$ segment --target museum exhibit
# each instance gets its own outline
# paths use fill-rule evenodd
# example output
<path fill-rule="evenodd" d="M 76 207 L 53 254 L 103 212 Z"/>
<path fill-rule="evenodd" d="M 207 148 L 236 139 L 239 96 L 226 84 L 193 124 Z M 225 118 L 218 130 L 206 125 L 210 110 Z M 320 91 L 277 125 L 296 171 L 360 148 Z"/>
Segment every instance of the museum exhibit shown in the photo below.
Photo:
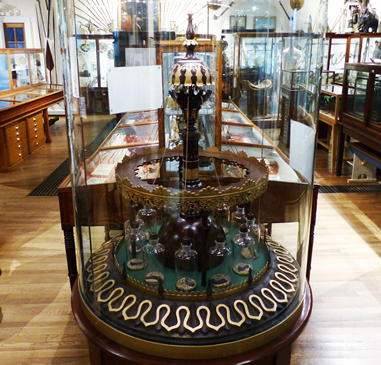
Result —
<path fill-rule="evenodd" d="M 312 297 L 307 280 L 313 240 L 314 172 L 316 128 L 323 63 L 323 39 L 326 29 L 326 2 L 291 1 L 287 9 L 276 1 L 242 1 L 229 4 L 219 1 L 155 2 L 119 3 L 91 17 L 95 34 L 73 36 L 85 16 L 84 3 L 75 1 L 72 13 L 69 2 L 62 4 L 61 33 L 68 127 L 72 177 L 59 188 L 61 218 L 66 215 L 70 193 L 74 200 L 76 238 L 78 279 L 73 283 L 73 309 L 78 323 L 88 337 L 92 364 L 101 353 L 102 362 L 145 363 L 144 355 L 166 364 L 167 359 L 202 361 L 219 358 L 237 364 L 242 355 L 254 364 L 271 360 L 289 364 L 289 349 L 310 316 Z M 91 156 L 84 154 L 82 118 L 108 110 L 116 126 Z M 283 242 L 272 239 L 272 230 L 287 225 L 292 239 Z M 316 19 L 305 22 L 301 14 L 308 5 L 316 8 Z M 67 244 L 75 239 L 69 223 L 64 231 Z M 102 344 L 102 337 L 110 340 L 118 351 Z M 95 97 L 95 88 L 106 89 Z"/>
<path fill-rule="evenodd" d="M 378 31 L 381 0 L 336 1 L 317 0 L 0 0 L 0 185 L 0 203 L 4 210 L 0 240 L 0 324 L 0 356 L 6 365 L 32 364 L 119 365 L 217 365 L 379 365 L 380 307 L 380 215 L 377 206 L 381 198 L 381 128 L 379 99 L 381 79 L 381 35 Z"/>

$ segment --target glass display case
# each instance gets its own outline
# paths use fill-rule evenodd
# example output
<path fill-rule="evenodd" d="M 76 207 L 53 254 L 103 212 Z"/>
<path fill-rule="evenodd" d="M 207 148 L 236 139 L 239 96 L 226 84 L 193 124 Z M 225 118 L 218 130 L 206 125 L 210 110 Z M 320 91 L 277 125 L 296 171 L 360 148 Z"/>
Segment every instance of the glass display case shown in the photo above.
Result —
<path fill-rule="evenodd" d="M 107 100 L 111 114 L 98 115 L 95 108 L 81 111 L 80 97 L 88 97 L 87 103 L 98 103 L 90 95 L 92 85 L 82 84 L 79 97 L 73 95 L 70 84 L 66 85 L 68 105 L 68 139 L 72 164 L 71 177 L 59 191 L 62 227 L 64 231 L 73 296 L 73 314 L 97 351 L 90 351 L 91 362 L 127 364 L 132 361 L 141 365 L 148 361 L 165 364 L 172 360 L 205 363 L 212 361 L 226 361 L 230 364 L 253 363 L 254 358 L 289 363 L 291 345 L 306 322 L 311 311 L 311 292 L 307 281 L 312 247 L 312 232 L 314 188 L 313 178 L 318 105 L 323 59 L 326 1 L 305 1 L 304 6 L 313 9 L 315 29 L 296 30 L 304 26 L 299 8 L 295 7 L 291 23 L 277 0 L 239 1 L 221 6 L 190 1 L 191 12 L 187 13 L 177 2 L 165 1 L 157 13 L 153 9 L 159 2 L 141 3 L 136 14 L 121 4 L 112 6 L 109 14 L 116 14 L 113 30 L 98 27 L 99 38 L 108 32 L 114 39 L 129 38 L 128 46 L 121 41 L 114 49 L 114 67 L 107 74 Z M 79 24 L 72 2 L 64 1 L 65 9 L 59 9 L 65 80 L 84 77 L 73 68 L 73 50 L 66 46 Z M 261 31 L 235 34 L 235 29 L 229 29 L 229 36 L 221 37 L 223 26 L 235 23 L 242 12 L 254 15 L 245 17 L 247 28 L 254 19 L 261 19 Z M 226 98 L 226 57 L 225 51 L 234 65 L 233 85 L 239 98 Z M 86 142 L 107 122 L 112 123 L 113 129 L 106 135 L 100 134 L 101 143 L 90 154 Z M 244 88 L 239 87 L 245 70 L 240 70 L 246 46 L 253 56 L 245 67 L 256 70 L 256 78 L 246 79 Z M 286 112 L 282 92 L 286 89 L 296 93 Z M 133 35 L 143 24 L 148 35 L 145 39 Z M 264 31 L 267 13 L 275 31 Z M 177 39 L 164 40 L 168 29 L 177 33 Z M 287 144 L 282 140 L 282 126 L 288 124 Z M 208 16 L 210 10 L 221 16 Z M 119 64 L 122 53 L 126 62 Z M 75 54 L 83 44 L 80 39 Z M 137 27 L 133 20 L 144 22 Z M 73 4 L 81 8 L 81 0 Z"/>
<path fill-rule="evenodd" d="M 345 135 L 353 138 L 367 149 L 370 155 L 378 156 L 381 152 L 381 143 L 380 145 L 381 131 L 380 104 L 381 98 L 381 66 L 372 63 L 370 64 L 357 63 L 353 64 L 346 64 L 343 89 L 342 106 L 342 110 L 340 120 L 341 131 L 340 136 L 338 158 L 336 173 L 340 176 L 342 167 Z"/>
<path fill-rule="evenodd" d="M 375 62 L 381 57 L 378 50 L 381 39 L 381 34 L 377 33 L 348 33 L 344 34 L 334 33 L 326 33 L 326 62 L 323 64 L 327 71 L 334 71 L 333 83 L 343 85 L 344 69 L 346 63 Z"/>
<path fill-rule="evenodd" d="M 0 52 L 0 64 L 2 64 L 0 78 L 0 95 L 11 92 L 16 89 L 29 88 L 31 85 L 36 86 L 47 82 L 46 77 L 45 54 L 43 49 L 2 49 Z"/>
<path fill-rule="evenodd" d="M 78 64 L 79 78 L 79 85 L 83 90 L 87 90 L 85 100 L 87 111 L 91 113 L 95 112 L 98 114 L 108 113 L 108 98 L 107 85 L 108 79 L 107 75 L 115 65 L 114 58 L 114 38 L 110 35 L 104 34 L 100 35 L 96 34 L 80 34 L 77 38 Z"/>

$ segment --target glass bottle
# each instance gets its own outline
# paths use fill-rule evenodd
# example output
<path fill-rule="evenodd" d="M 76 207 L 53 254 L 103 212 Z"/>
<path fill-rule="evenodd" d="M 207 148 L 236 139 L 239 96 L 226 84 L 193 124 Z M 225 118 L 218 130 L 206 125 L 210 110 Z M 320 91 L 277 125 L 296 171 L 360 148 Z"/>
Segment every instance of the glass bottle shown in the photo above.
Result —
<path fill-rule="evenodd" d="M 149 206 L 148 205 L 144 205 L 143 209 L 140 209 L 137 214 L 137 220 L 142 221 L 143 223 L 141 228 L 147 240 L 149 239 L 149 233 L 152 232 L 157 232 L 157 211 Z"/>
<path fill-rule="evenodd" d="M 232 241 L 234 242 L 233 249 L 233 271 L 237 274 L 243 276 L 248 276 L 250 268 L 253 269 L 253 261 L 258 257 L 254 249 L 254 244 L 255 242 L 253 238 L 249 236 L 249 230 L 247 224 L 242 224 L 240 227 L 240 231 L 239 236 Z"/>
<path fill-rule="evenodd" d="M 230 206 L 223 202 L 222 206 L 221 206 L 217 208 L 213 211 L 213 215 L 223 228 L 224 234 L 226 235 L 230 230 Z"/>
<path fill-rule="evenodd" d="M 164 282 L 165 258 L 165 246 L 158 242 L 158 234 L 155 232 L 151 232 L 149 236 L 149 243 L 143 247 L 143 259 L 146 265 L 147 271 L 145 278 L 146 283 L 151 285 L 155 285 L 159 284 L 160 279 Z"/>
<path fill-rule="evenodd" d="M 253 213 L 248 213 L 247 216 L 247 223 L 249 231 L 249 236 L 251 236 L 254 240 L 255 241 L 254 246 L 255 251 L 258 256 L 258 251 L 260 240 L 261 235 L 260 230 L 260 226 L 257 224 Z"/>
<path fill-rule="evenodd" d="M 236 211 L 232 213 L 231 218 L 232 224 L 236 224 L 240 225 L 246 223 L 246 218 L 244 210 L 244 204 L 240 204 L 236 206 Z"/>
<path fill-rule="evenodd" d="M 181 291 L 190 291 L 194 290 L 197 286 L 198 257 L 197 252 L 191 248 L 192 244 L 189 238 L 184 238 L 181 244 L 181 249 L 175 252 L 175 266 L 177 282 L 176 283 L 176 288 Z"/>
<path fill-rule="evenodd" d="M 142 220 L 138 219 L 133 219 L 135 220 L 127 220 L 124 224 L 124 235 L 126 242 L 129 238 L 130 233 L 131 235 L 131 225 L 134 221 L 135 222 L 138 224 L 138 234 L 141 241 L 144 241 L 145 238 L 144 233 L 142 229 L 144 223 Z"/>
<path fill-rule="evenodd" d="M 143 243 L 140 238 L 139 231 L 139 222 L 131 222 L 130 226 L 131 230 L 129 235 L 127 236 L 126 245 L 127 268 L 134 271 L 141 270 L 146 266 L 144 261 L 142 258 L 142 251 Z"/>
<path fill-rule="evenodd" d="M 231 269 L 231 263 L 232 253 L 231 249 L 226 246 L 226 240 L 224 235 L 221 234 L 216 237 L 215 246 L 211 247 L 209 251 L 209 267 L 210 273 L 209 277 L 212 286 L 218 289 L 220 288 L 224 288 L 230 285 L 231 281 L 230 277 Z"/>

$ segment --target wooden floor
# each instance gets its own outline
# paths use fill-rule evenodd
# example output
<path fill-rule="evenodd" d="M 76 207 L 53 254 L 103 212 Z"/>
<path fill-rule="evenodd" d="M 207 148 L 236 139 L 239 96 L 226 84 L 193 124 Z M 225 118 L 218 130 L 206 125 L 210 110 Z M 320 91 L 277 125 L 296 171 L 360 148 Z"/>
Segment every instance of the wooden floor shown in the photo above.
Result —
<path fill-rule="evenodd" d="M 0 318 L 0 365 L 68 364 L 79 365 L 88 363 L 86 342 L 71 315 L 70 294 L 57 197 L 30 197 L 26 195 L 68 156 L 64 121 L 58 121 L 51 129 L 53 143 L 44 147 L 6 174 L 0 174 L 0 263 L 3 273 L 0 279 Z M 353 194 L 319 194 L 318 211 L 311 276 L 314 304 L 311 320 L 293 348 L 292 365 L 381 365 L 381 216 L 380 212 L 381 194 Z M 327 151 L 318 150 L 316 181 L 322 184 L 332 185 L 345 184 L 347 178 L 334 178 L 329 174 Z"/>

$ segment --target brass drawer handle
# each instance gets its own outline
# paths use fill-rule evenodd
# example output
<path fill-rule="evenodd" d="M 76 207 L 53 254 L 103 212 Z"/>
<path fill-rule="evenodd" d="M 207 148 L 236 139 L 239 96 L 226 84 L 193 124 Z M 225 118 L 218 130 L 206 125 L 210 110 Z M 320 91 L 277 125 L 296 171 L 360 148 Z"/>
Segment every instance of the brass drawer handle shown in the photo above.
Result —
<path fill-rule="evenodd" d="M 35 132 L 39 131 L 37 130 L 39 129 L 35 128 Z"/>
<path fill-rule="evenodd" d="M 37 125 L 35 122 L 34 124 L 35 128 Z"/>
<path fill-rule="evenodd" d="M 36 121 L 36 118 L 33 118 L 34 121 Z"/>
<path fill-rule="evenodd" d="M 38 138 L 38 135 L 35 135 L 35 138 Z"/>
<path fill-rule="evenodd" d="M 20 141 L 20 138 L 17 138 L 17 141 Z"/>
<path fill-rule="evenodd" d="M 15 134 L 18 136 L 21 134 L 18 132 Z"/>
<path fill-rule="evenodd" d="M 20 158 L 22 155 L 22 153 L 19 153 Z"/>
<path fill-rule="evenodd" d="M 18 145 L 18 148 L 21 148 L 21 145 Z"/>
<path fill-rule="evenodd" d="M 16 130 L 20 129 L 19 128 L 19 126 L 16 126 Z"/>
<path fill-rule="evenodd" d="M 39 142 L 37 142 L 36 145 L 37 147 L 39 144 Z"/>

